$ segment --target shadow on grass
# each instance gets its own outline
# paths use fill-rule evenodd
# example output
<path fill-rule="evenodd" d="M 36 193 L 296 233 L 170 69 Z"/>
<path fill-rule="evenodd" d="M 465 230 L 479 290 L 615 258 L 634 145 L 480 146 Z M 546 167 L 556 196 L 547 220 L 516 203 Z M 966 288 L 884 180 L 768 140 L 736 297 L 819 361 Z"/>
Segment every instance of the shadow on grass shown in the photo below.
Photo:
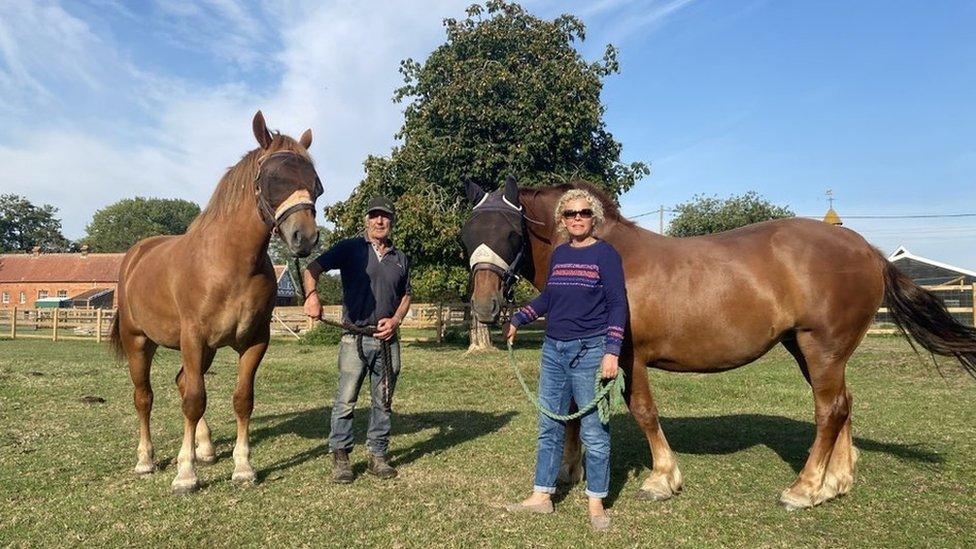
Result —
<path fill-rule="evenodd" d="M 726 416 L 661 418 L 662 427 L 673 450 L 677 453 L 680 467 L 680 454 L 705 455 L 728 455 L 759 445 L 765 446 L 772 450 L 797 473 L 802 469 L 815 436 L 815 424 L 783 417 L 757 414 L 738 414 Z M 649 448 L 643 433 L 629 415 L 617 414 L 612 419 L 611 425 L 613 452 L 610 491 L 607 501 L 611 504 L 618 497 L 629 474 L 636 473 L 642 482 L 651 464 Z M 907 444 L 887 443 L 855 436 L 854 445 L 863 451 L 884 453 L 904 460 L 928 464 L 938 464 L 945 461 L 941 455 L 919 444 Z"/>
<path fill-rule="evenodd" d="M 489 434 L 501 429 L 515 416 L 517 412 L 491 413 L 468 410 L 437 411 L 408 414 L 394 414 L 391 436 L 395 443 L 396 437 L 428 430 L 435 430 L 429 437 L 406 448 L 394 448 L 389 455 L 391 463 L 395 466 L 406 465 L 422 457 L 436 455 L 453 447 Z M 295 435 L 308 439 L 322 441 L 318 445 L 292 456 L 280 460 L 257 472 L 259 481 L 276 472 L 291 468 L 329 453 L 328 442 L 331 408 L 320 407 L 299 411 L 273 415 L 257 416 L 252 419 L 250 442 L 252 447 L 261 444 L 273 444 L 274 439 L 288 435 Z M 357 445 L 361 445 L 368 421 L 368 409 L 359 411 L 354 420 L 354 431 Z M 229 437 L 214 442 L 218 447 L 234 442 L 234 438 Z M 228 449 L 218 454 L 218 460 L 231 457 L 232 451 Z M 355 468 L 357 474 L 362 473 L 366 466 L 360 462 Z"/>

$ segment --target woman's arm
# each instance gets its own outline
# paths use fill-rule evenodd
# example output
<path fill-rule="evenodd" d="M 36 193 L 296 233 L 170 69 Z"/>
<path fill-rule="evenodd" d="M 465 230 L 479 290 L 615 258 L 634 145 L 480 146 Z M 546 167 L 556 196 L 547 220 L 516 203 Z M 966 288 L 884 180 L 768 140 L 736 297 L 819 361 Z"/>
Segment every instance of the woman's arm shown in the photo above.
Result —
<path fill-rule="evenodd" d="M 612 246 L 608 246 L 609 253 L 604 254 L 600 272 L 605 294 L 606 303 L 608 311 L 608 328 L 605 343 L 605 353 L 619 356 L 621 350 L 625 328 L 629 314 L 624 274 L 621 257 Z"/>

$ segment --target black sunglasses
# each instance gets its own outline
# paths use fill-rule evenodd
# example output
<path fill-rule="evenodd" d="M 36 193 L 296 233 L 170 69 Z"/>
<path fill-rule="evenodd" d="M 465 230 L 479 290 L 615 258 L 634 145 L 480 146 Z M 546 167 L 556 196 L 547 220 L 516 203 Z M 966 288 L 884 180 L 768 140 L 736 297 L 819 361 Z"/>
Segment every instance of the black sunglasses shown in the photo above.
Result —
<path fill-rule="evenodd" d="M 578 210 L 564 210 L 562 213 L 562 217 L 565 219 L 574 219 L 577 215 L 584 219 L 589 219 L 593 217 L 593 210 L 589 208 Z"/>

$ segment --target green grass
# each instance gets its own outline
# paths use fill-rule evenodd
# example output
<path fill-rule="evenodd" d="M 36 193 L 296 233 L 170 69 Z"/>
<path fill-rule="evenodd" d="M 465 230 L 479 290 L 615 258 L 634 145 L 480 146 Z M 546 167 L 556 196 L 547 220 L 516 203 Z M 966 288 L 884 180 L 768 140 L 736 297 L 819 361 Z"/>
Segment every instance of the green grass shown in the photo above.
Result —
<path fill-rule="evenodd" d="M 524 546 L 579 547 L 599 544 L 609 546 L 973 546 L 976 542 L 976 384 L 948 366 L 945 379 L 914 355 L 901 338 L 868 338 L 851 362 L 847 375 L 854 397 L 854 443 L 862 450 L 857 479 L 850 495 L 810 510 L 788 513 L 775 502 L 802 465 L 813 436 L 811 392 L 786 352 L 778 348 L 754 365 L 720 375 L 682 375 L 653 371 L 651 377 L 667 433 L 685 477 L 685 493 L 665 503 L 639 502 L 633 498 L 651 462 L 645 440 L 628 415 L 619 412 L 612 421 L 611 531 L 600 536 L 588 531 L 582 487 L 573 488 L 551 516 L 507 517 L 496 506 L 525 497 L 532 485 L 536 416 L 522 395 L 502 353 L 466 357 L 462 348 L 411 342 L 403 347 L 403 373 L 396 397 L 392 457 L 402 476 L 386 483 L 366 475 L 361 443 L 354 455 L 356 482 L 345 487 L 328 483 L 327 418 L 336 381 L 336 348 L 274 342 L 258 374 L 251 458 L 260 478 L 257 486 L 241 488 L 231 482 L 234 423 L 231 399 L 235 378 L 234 354 L 222 349 L 207 381 L 209 393 L 208 417 L 214 433 L 219 462 L 198 470 L 204 489 L 188 497 L 170 496 L 182 426 L 173 380 L 179 361 L 176 352 L 160 351 L 152 374 L 156 396 L 152 430 L 161 471 L 145 480 L 133 477 L 137 426 L 126 369 L 109 360 L 106 349 L 90 342 L 0 341 L 0 545 L 143 545 L 164 546 L 235 545 Z M 539 349 L 524 342 L 518 356 L 525 371 L 534 372 Z M 357 414 L 357 444 L 361 442 L 366 413 Z M 85 395 L 104 397 L 105 404 L 87 404 L 78 400 Z"/>

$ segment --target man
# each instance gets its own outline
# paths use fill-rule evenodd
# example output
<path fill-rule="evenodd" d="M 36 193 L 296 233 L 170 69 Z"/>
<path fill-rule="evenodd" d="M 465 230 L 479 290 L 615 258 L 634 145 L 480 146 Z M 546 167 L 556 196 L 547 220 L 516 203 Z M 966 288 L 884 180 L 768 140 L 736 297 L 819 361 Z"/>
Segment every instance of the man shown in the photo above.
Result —
<path fill-rule="evenodd" d="M 329 444 L 334 463 L 332 479 L 337 483 L 350 483 L 354 479 L 349 459 L 353 443 L 353 413 L 360 389 L 367 375 L 370 379 L 372 404 L 367 434 L 368 472 L 384 479 L 394 478 L 398 473 L 386 460 L 392 416 L 384 397 L 384 388 L 391 399 L 400 367 L 400 357 L 397 329 L 409 309 L 411 292 L 407 257 L 393 246 L 390 237 L 395 220 L 395 209 L 390 199 L 380 196 L 369 201 L 366 217 L 366 229 L 363 235 L 340 241 L 310 264 L 302 275 L 307 293 L 303 311 L 310 317 L 321 318 L 322 308 L 316 289 L 316 283 L 322 272 L 340 269 L 343 290 L 343 322 L 359 327 L 376 326 L 373 336 L 365 336 L 343 333 L 339 349 L 339 381 L 332 411 Z M 384 366 L 383 344 L 389 344 L 390 369 Z"/>

